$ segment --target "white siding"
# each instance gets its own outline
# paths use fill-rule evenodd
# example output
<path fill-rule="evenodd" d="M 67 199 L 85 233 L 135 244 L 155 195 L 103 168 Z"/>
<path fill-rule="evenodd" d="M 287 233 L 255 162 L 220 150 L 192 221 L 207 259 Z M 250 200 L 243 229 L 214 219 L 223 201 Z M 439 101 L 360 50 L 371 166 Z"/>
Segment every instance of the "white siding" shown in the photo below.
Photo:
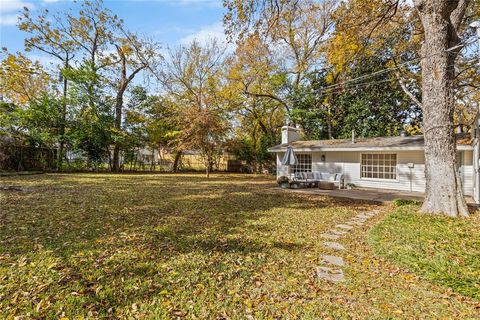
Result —
<path fill-rule="evenodd" d="M 281 164 L 282 158 L 283 160 L 284 153 L 277 153 L 277 178 L 281 176 L 288 176 L 288 166 L 284 166 Z"/>
<path fill-rule="evenodd" d="M 366 179 L 360 177 L 360 160 L 362 152 L 330 152 L 322 153 L 326 156 L 326 160 L 323 164 L 321 161 L 315 162 L 314 166 L 317 171 L 340 172 L 344 173 L 345 183 L 352 183 L 359 187 L 390 189 L 410 191 L 410 170 L 407 163 L 413 163 L 414 167 L 411 171 L 412 190 L 415 191 L 423 192 L 425 188 L 424 165 L 424 161 L 423 152 L 419 151 L 401 151 L 388 153 L 397 153 L 397 180 L 375 179 Z M 320 159 L 321 153 L 317 157 L 313 157 Z"/>
<path fill-rule="evenodd" d="M 473 157 L 473 151 L 464 151 L 463 153 L 462 164 L 461 171 L 460 169 L 462 183 L 464 194 L 469 196 L 473 196 L 474 180 Z"/>
<path fill-rule="evenodd" d="M 375 179 L 366 179 L 360 177 L 360 160 L 362 152 L 352 151 L 340 151 L 336 152 L 330 151 L 328 152 L 312 152 L 312 170 L 321 172 L 340 173 L 344 174 L 345 183 L 352 183 L 360 187 L 401 190 L 406 191 L 424 192 L 425 188 L 425 176 L 424 172 L 425 168 L 423 151 L 399 151 L 377 152 L 378 153 L 393 153 L 397 154 L 397 180 Z M 460 170 L 463 182 L 463 188 L 466 195 L 472 195 L 473 191 L 473 180 L 472 151 L 463 151 L 463 165 Z M 287 168 L 281 165 L 280 161 L 284 154 L 277 154 L 277 175 L 287 175 Z M 414 163 L 413 169 L 408 168 L 408 163 Z M 325 162 L 321 161 L 321 155 L 325 155 Z M 376 153 L 374 152 L 365 152 L 368 153 Z"/>

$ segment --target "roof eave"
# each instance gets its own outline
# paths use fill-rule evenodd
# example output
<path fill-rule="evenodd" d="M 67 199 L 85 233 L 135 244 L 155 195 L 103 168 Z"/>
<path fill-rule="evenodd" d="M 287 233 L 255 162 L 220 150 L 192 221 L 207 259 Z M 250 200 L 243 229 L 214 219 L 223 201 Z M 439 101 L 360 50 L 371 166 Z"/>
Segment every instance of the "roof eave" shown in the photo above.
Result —
<path fill-rule="evenodd" d="M 339 151 L 424 151 L 424 146 L 413 146 L 411 147 L 353 147 L 347 148 L 349 147 L 330 148 L 326 147 L 306 148 L 294 148 L 294 151 L 299 152 L 316 152 Z M 267 149 L 268 152 L 272 153 L 285 152 L 287 147 L 276 148 L 275 147 Z M 457 145 L 457 150 L 462 151 L 473 150 L 473 146 L 469 145 Z"/>

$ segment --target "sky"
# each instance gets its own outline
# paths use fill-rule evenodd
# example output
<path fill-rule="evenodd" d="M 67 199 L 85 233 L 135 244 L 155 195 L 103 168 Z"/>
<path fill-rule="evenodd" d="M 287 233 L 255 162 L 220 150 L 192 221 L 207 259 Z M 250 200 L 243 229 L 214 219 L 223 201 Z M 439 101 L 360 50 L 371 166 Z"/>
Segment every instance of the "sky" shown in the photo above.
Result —
<path fill-rule="evenodd" d="M 194 39 L 204 42 L 211 38 L 217 38 L 224 40 L 222 21 L 224 10 L 221 0 L 104 0 L 105 6 L 125 21 L 125 25 L 132 31 L 156 40 L 161 43 L 163 47 L 189 43 Z M 23 42 L 27 34 L 19 30 L 16 24 L 18 14 L 26 5 L 34 15 L 44 9 L 51 11 L 74 9 L 79 7 L 79 3 L 75 3 L 71 0 L 0 0 L 0 47 L 6 47 L 10 52 L 23 51 Z M 34 52 L 28 55 L 34 59 L 46 62 L 47 57 L 38 52 Z"/>

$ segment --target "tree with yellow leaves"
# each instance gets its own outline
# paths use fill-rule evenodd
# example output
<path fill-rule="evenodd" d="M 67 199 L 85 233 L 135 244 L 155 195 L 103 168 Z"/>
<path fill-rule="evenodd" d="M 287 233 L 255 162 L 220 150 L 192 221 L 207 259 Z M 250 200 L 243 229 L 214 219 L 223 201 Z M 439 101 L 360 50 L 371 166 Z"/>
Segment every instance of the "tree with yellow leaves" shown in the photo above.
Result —
<path fill-rule="evenodd" d="M 181 46 L 169 50 L 161 76 L 163 86 L 169 98 L 176 107 L 175 114 L 172 119 L 180 130 L 175 136 L 177 151 L 190 150 L 199 151 L 206 169 L 206 174 L 208 178 L 217 159 L 222 153 L 228 128 L 226 101 L 221 93 L 224 85 L 223 71 L 225 59 L 225 50 L 214 40 L 203 46 L 195 41 L 186 46 Z"/>
<path fill-rule="evenodd" d="M 350 0 L 339 3 L 337 20 L 330 58 L 335 66 L 330 82 L 337 88 L 342 88 L 347 81 L 352 82 L 362 78 L 362 82 L 370 81 L 370 75 L 361 76 L 350 80 L 337 80 L 342 71 L 349 67 L 350 61 L 360 60 L 359 53 L 368 56 L 379 48 L 385 47 L 392 51 L 392 67 L 381 72 L 397 71 L 398 80 L 403 90 L 415 104 L 421 106 L 423 117 L 423 131 L 425 138 L 426 195 L 422 210 L 429 213 L 439 213 L 451 216 L 467 216 L 468 212 L 457 170 L 454 128 L 456 70 L 457 60 L 465 43 L 462 39 L 462 35 L 469 37 L 465 30 L 466 23 L 478 14 L 478 1 L 462 0 L 445 1 L 431 0 L 416 0 L 409 2 L 400 0 L 386 1 L 377 0 L 371 1 Z M 228 12 L 224 18 L 230 34 L 243 36 L 260 27 L 265 32 L 276 26 L 278 21 L 292 13 L 290 0 L 227 0 L 226 4 Z M 400 72 L 400 62 L 409 72 L 414 71 L 421 79 L 421 91 L 412 92 L 413 77 L 404 77 Z M 307 2 L 299 0 L 292 3 L 296 4 Z M 321 4 L 326 1 L 314 1 Z M 417 72 L 421 67 L 421 75 Z"/>
<path fill-rule="evenodd" d="M 294 103 L 289 98 L 295 96 L 309 73 L 315 69 L 324 58 L 325 46 L 334 25 L 332 17 L 335 9 L 335 1 L 331 0 L 319 1 L 310 0 L 292 1 L 281 0 L 277 1 L 253 1 L 231 0 L 225 2 L 228 11 L 224 19 L 227 33 L 231 39 L 235 39 L 239 46 L 251 46 L 253 41 L 263 43 L 277 59 L 276 64 L 280 68 L 285 84 L 282 96 L 269 94 L 263 96 L 280 101 L 289 111 Z"/>
<path fill-rule="evenodd" d="M 0 97 L 2 101 L 9 102 L 19 106 L 27 107 L 29 103 L 38 98 L 44 93 L 49 92 L 52 88 L 53 81 L 49 75 L 38 61 L 32 61 L 21 53 L 13 54 L 4 50 L 2 54 L 6 57 L 0 62 Z"/>

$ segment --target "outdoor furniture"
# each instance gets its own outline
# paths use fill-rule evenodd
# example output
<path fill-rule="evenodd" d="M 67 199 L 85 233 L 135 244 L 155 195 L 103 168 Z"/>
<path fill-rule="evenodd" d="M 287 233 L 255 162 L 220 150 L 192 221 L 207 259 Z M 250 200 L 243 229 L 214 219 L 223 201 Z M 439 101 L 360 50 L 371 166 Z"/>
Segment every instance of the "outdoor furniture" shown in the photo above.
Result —
<path fill-rule="evenodd" d="M 293 177 L 293 181 L 297 183 L 298 184 L 302 184 L 306 186 L 312 186 L 317 184 L 319 182 L 317 181 L 316 181 L 314 177 L 313 172 L 296 172 Z"/>
<path fill-rule="evenodd" d="M 343 173 L 315 172 L 296 172 L 293 177 L 293 181 L 309 186 L 310 185 L 315 185 L 320 187 L 321 182 L 325 188 L 333 184 L 338 186 L 338 189 L 341 189 L 343 185 Z"/>
<path fill-rule="evenodd" d="M 329 181 L 319 181 L 318 184 L 318 188 L 324 190 L 334 190 L 335 188 L 335 184 L 333 182 Z"/>
<path fill-rule="evenodd" d="M 344 181 L 343 174 L 341 173 L 334 173 L 322 172 L 320 181 L 326 182 L 330 182 L 338 186 L 338 189 L 341 189 L 343 186 L 343 179 Z"/>

